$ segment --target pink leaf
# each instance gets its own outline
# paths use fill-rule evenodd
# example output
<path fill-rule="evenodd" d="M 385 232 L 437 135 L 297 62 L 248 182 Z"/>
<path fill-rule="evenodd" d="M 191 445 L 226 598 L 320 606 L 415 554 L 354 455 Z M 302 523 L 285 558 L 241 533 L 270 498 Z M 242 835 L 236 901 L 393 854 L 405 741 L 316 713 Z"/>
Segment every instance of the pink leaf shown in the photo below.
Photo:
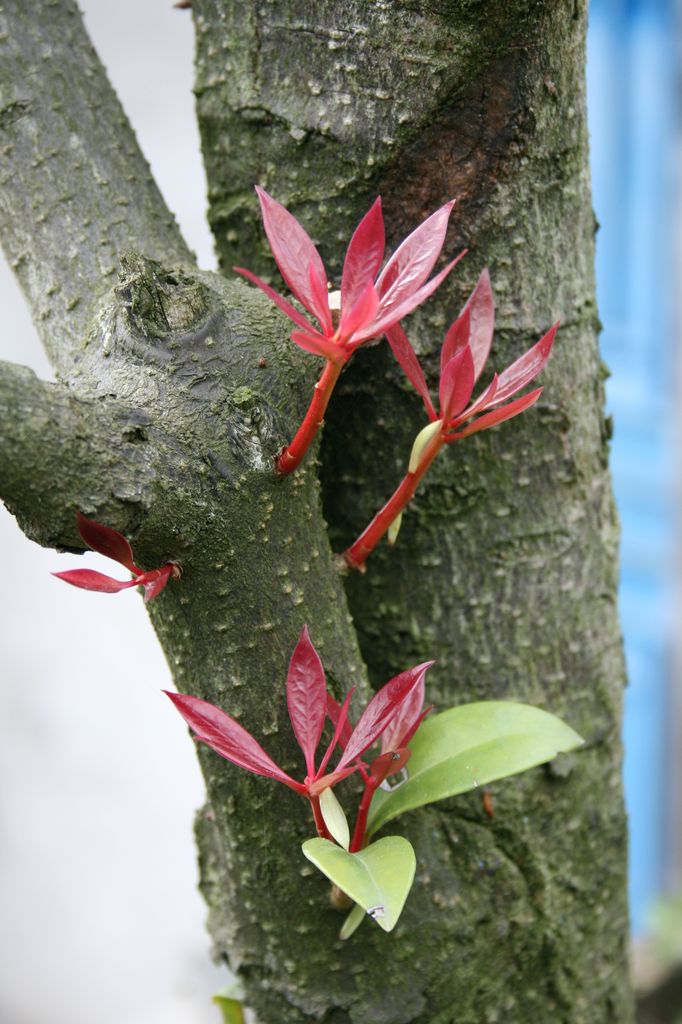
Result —
<path fill-rule="evenodd" d="M 425 696 L 424 674 L 423 672 L 416 685 L 402 704 L 399 712 L 391 721 L 381 735 L 381 752 L 385 753 L 406 745 L 405 737 L 410 731 L 412 727 L 421 717 Z"/>
<path fill-rule="evenodd" d="M 79 534 L 89 548 L 114 560 L 136 574 L 140 572 L 134 561 L 134 557 L 131 546 L 125 536 L 113 529 L 86 517 L 78 510 L 77 521 Z"/>
<path fill-rule="evenodd" d="M 303 227 L 290 212 L 260 187 L 256 186 L 262 214 L 264 227 L 273 256 L 283 278 L 292 292 L 311 313 L 317 316 L 315 296 L 311 288 L 309 274 L 309 267 L 312 263 L 325 291 L 327 287 L 327 278 L 324 266 L 317 250 Z"/>
<path fill-rule="evenodd" d="M 299 793 L 306 793 L 306 787 L 294 780 L 275 764 L 250 733 L 224 712 L 213 704 L 190 696 L 164 691 L 171 700 L 197 737 L 223 757 L 240 767 L 255 774 L 276 779 Z"/>
<path fill-rule="evenodd" d="M 411 344 L 401 325 L 397 322 L 385 332 L 394 355 L 405 374 L 423 400 L 429 418 L 433 421 L 438 418 L 434 408 L 422 368 Z"/>
<path fill-rule="evenodd" d="M 329 339 L 318 333 L 312 333 L 310 326 L 306 332 L 294 330 L 291 335 L 291 338 L 298 347 L 313 354 L 321 356 L 331 361 L 336 361 L 342 358 L 343 353 L 339 345 Z"/>
<path fill-rule="evenodd" d="M 377 289 L 382 300 L 382 308 L 394 307 L 411 295 L 425 282 L 436 263 L 444 242 L 450 213 L 455 201 L 451 200 L 429 217 L 403 241 L 388 262 L 377 281 Z"/>
<path fill-rule="evenodd" d="M 543 388 L 541 387 L 498 409 L 493 410 L 485 414 L 455 433 L 448 436 L 445 441 L 449 442 L 466 437 L 512 418 L 529 408 L 536 402 L 542 392 Z"/>
<path fill-rule="evenodd" d="M 325 674 L 320 658 L 310 639 L 307 627 L 305 625 L 290 660 L 287 679 L 287 707 L 295 736 L 305 758 L 307 774 L 312 777 L 315 773 L 314 757 L 323 729 L 326 715 L 327 701 Z"/>
<path fill-rule="evenodd" d="M 474 367 L 472 354 L 468 344 L 464 349 L 452 358 L 445 367 L 441 375 L 439 392 L 440 414 L 446 424 L 465 408 L 471 396 L 474 384 Z"/>
<path fill-rule="evenodd" d="M 487 360 L 490 350 L 494 332 L 495 310 L 489 272 L 486 267 L 481 274 L 477 283 L 464 308 L 468 310 L 470 317 L 470 346 L 473 354 L 475 380 L 478 380 Z"/>
<path fill-rule="evenodd" d="M 353 335 L 372 321 L 376 314 L 379 303 L 378 295 L 371 280 L 355 303 L 348 311 L 343 313 L 339 330 L 339 334 L 342 341 L 346 339 L 351 340 Z"/>
<path fill-rule="evenodd" d="M 311 330 L 312 326 L 308 320 L 300 313 L 289 302 L 253 273 L 241 267 L 234 267 L 233 270 L 245 277 L 263 291 L 280 309 L 285 315 L 300 327 L 307 331 Z"/>
<path fill-rule="evenodd" d="M 402 705 L 433 662 L 428 662 L 407 670 L 385 684 L 374 696 L 363 713 L 356 726 L 337 768 L 341 768 L 353 761 L 372 745 L 391 721 L 395 715 L 399 713 Z"/>
<path fill-rule="evenodd" d="M 159 569 L 151 570 L 142 574 L 138 581 L 144 588 L 144 602 L 147 603 L 152 600 L 160 594 L 166 586 L 174 571 L 174 567 L 172 563 L 171 562 Z"/>
<path fill-rule="evenodd" d="M 340 742 L 343 749 L 353 730 L 348 718 L 350 701 L 355 690 L 353 686 L 346 696 L 342 707 L 327 693 L 327 712 L 330 718 L 335 714 L 336 718 L 333 722 L 335 728 L 332 739 L 316 774 L 323 775 L 336 746 Z M 331 715 L 329 712 L 330 704 L 333 705 Z"/>
<path fill-rule="evenodd" d="M 559 323 L 557 322 L 536 344 L 502 372 L 499 376 L 498 387 L 495 397 L 495 404 L 503 401 L 519 391 L 535 378 L 544 368 L 549 358 L 556 333 Z"/>
<path fill-rule="evenodd" d="M 352 348 L 358 347 L 363 341 L 377 337 L 411 312 L 434 292 L 453 268 L 466 253 L 464 249 L 459 255 L 428 282 L 397 305 L 392 305 L 388 309 L 384 304 L 383 300 L 380 300 L 378 319 L 354 337 Z"/>
<path fill-rule="evenodd" d="M 120 581 L 99 572 L 87 569 L 60 572 L 51 574 L 56 577 L 76 587 L 87 590 L 106 593 L 115 593 L 136 586 L 137 580 Z"/>
<path fill-rule="evenodd" d="M 342 308 L 352 308 L 368 284 L 374 281 L 382 261 L 385 247 L 385 235 L 380 196 L 359 223 L 352 237 L 347 250 L 344 263 L 341 286 L 341 296 Z"/>
<path fill-rule="evenodd" d="M 311 293 L 313 297 L 315 306 L 314 313 L 324 333 L 329 336 L 333 335 L 332 317 L 329 305 L 329 295 L 326 283 L 319 276 L 314 264 L 311 262 L 309 266 L 309 278 Z"/>

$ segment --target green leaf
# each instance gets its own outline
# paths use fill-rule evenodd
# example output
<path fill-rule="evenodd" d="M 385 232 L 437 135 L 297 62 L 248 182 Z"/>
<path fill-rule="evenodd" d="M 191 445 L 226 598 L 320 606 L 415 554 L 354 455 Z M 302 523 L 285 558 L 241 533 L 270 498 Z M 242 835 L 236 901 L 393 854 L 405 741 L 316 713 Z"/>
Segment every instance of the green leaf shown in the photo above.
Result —
<path fill-rule="evenodd" d="M 219 1007 L 222 1013 L 223 1024 L 245 1024 L 245 1017 L 242 1002 L 238 999 L 234 999 L 234 990 L 237 986 L 230 986 L 215 994 L 212 1001 Z"/>
<path fill-rule="evenodd" d="M 339 939 L 344 941 L 351 937 L 360 925 L 366 916 L 366 912 L 359 904 L 355 904 L 347 916 L 341 929 L 339 935 Z"/>
<path fill-rule="evenodd" d="M 386 837 L 356 853 L 350 853 L 326 839 L 316 838 L 305 841 L 302 847 L 304 855 L 329 879 L 373 917 L 383 930 L 389 932 L 395 927 L 412 884 L 416 865 L 415 855 L 410 843 L 402 837 Z"/>
<path fill-rule="evenodd" d="M 377 791 L 371 804 L 367 834 L 372 834 L 387 822 L 408 810 L 474 789 L 479 786 L 546 762 L 562 752 L 571 750 L 584 743 L 580 736 L 556 717 L 537 708 L 519 703 L 490 701 L 474 703 L 450 709 L 426 719 L 410 743 L 412 754 L 408 767 L 408 781 L 392 792 Z"/>
<path fill-rule="evenodd" d="M 331 788 L 326 788 L 320 795 L 319 799 L 321 812 L 326 826 L 334 839 L 344 850 L 348 850 L 350 839 L 349 827 L 346 816 L 339 802 Z"/>

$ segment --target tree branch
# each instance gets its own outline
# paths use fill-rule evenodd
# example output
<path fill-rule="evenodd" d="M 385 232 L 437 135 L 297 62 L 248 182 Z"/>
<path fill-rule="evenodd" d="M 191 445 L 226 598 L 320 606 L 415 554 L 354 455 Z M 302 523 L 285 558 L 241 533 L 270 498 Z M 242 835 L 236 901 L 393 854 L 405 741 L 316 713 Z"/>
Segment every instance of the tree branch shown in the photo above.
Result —
<path fill-rule="evenodd" d="M 159 470 L 167 461 L 148 437 L 148 414 L 116 401 L 101 401 L 79 397 L 63 385 L 43 382 L 25 367 L 4 362 L 0 364 L 0 434 L 4 440 L 0 450 L 0 495 L 29 537 L 45 546 L 84 547 L 76 531 L 75 508 L 91 514 L 96 508 L 109 524 L 128 530 L 139 509 L 150 507 L 159 479 Z"/>
<path fill-rule="evenodd" d="M 289 342 L 280 318 L 262 296 L 238 282 L 228 283 L 215 274 L 165 269 L 158 261 L 132 255 L 123 258 L 116 287 L 99 303 L 95 325 L 80 355 L 79 372 L 69 384 L 47 384 L 24 367 L 0 363 L 0 436 L 4 437 L 0 462 L 0 494 L 30 537 L 42 544 L 83 547 L 75 530 L 75 507 L 130 535 L 141 530 L 141 555 L 147 545 L 150 559 L 179 557 L 206 537 L 197 526 L 195 509 L 217 501 L 216 488 L 239 492 L 242 474 L 256 470 L 276 497 L 284 493 L 274 472 L 274 457 L 298 420 L 311 386 L 309 362 Z M 234 506 L 242 516 L 249 503 L 245 497 Z"/>
<path fill-rule="evenodd" d="M 150 613 L 179 688 L 221 704 L 258 735 L 283 767 L 299 770 L 283 697 L 287 660 L 305 621 L 323 657 L 330 687 L 338 699 L 351 684 L 366 692 L 365 674 L 322 513 L 313 452 L 306 466 L 284 481 L 275 476 L 273 459 L 298 422 L 309 397 L 311 364 L 290 343 L 285 325 L 264 297 L 241 285 L 172 266 L 187 255 L 150 192 L 148 173 L 129 141 L 117 148 L 120 109 L 107 126 L 100 93 L 94 113 L 88 100 L 104 81 L 69 0 L 43 9 L 54 62 L 41 61 L 40 42 L 15 0 L 10 0 L 5 42 L 15 62 L 8 73 L 19 83 L 3 104 L 12 160 L 3 171 L 7 195 L 2 214 L 8 248 L 20 271 L 52 356 L 71 389 L 43 384 L 22 368 L 5 367 L 0 376 L 0 423 L 7 439 L 0 486 L 28 533 L 43 544 L 80 545 L 73 531 L 74 506 L 127 533 L 143 567 L 174 559 L 182 563 L 183 577 L 150 605 Z M 329 938 L 339 929 L 338 915 L 327 906 L 327 887 L 317 879 L 302 895 L 301 874 L 308 873 L 299 846 L 311 830 L 304 804 L 204 751 L 202 758 L 216 839 L 222 851 L 221 872 L 230 864 L 230 882 L 221 888 L 233 905 L 237 930 L 252 937 L 256 956 L 261 935 L 270 934 L 268 958 L 284 964 L 301 951 L 302 940 L 319 948 L 319 919 Z M 68 139 L 60 115 L 52 148 L 43 96 L 62 98 L 66 89 L 73 104 L 75 139 Z M 296 907 L 296 926 L 283 942 L 278 925 L 282 906 Z M 124 205 L 125 221 L 115 207 L 118 194 L 142 207 L 140 214 Z M 27 90 L 24 74 L 35 65 L 41 81 Z M 87 95 L 79 88 L 79 61 L 88 70 Z M 82 166 L 71 168 L 68 152 L 83 153 Z M 59 288 L 46 302 L 41 292 L 54 280 Z M 78 219 L 80 205 L 94 217 L 86 225 Z M 76 273 L 70 254 L 86 250 Z M 37 152 L 32 132 L 46 133 Z M 145 254 L 120 254 L 131 245 Z M 94 135 L 92 150 L 80 133 Z M 30 186 L 22 191 L 20 173 Z"/>
<path fill-rule="evenodd" d="M 151 175 L 132 130 L 85 31 L 76 4 L 70 0 L 27 4 L 21 0 L 6 0 L 0 14 L 0 238 L 29 303 L 41 337 L 56 371 L 64 376 L 72 367 L 97 298 L 113 284 L 120 254 L 129 248 L 172 262 L 192 262 L 191 255 Z"/>

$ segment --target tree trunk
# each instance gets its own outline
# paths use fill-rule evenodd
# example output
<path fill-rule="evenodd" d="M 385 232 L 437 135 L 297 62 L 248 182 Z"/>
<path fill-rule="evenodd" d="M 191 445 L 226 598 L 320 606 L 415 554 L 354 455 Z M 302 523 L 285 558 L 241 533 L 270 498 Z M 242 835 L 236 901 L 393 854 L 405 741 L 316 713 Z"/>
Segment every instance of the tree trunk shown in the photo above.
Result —
<path fill-rule="evenodd" d="M 62 380 L 49 386 L 10 366 L 0 373 L 0 418 L 12 441 L 0 466 L 0 491 L 28 533 L 42 543 L 78 547 L 73 507 L 126 531 L 146 565 L 177 558 L 185 573 L 149 608 L 179 689 L 219 703 L 257 735 L 288 771 L 296 764 L 284 711 L 285 664 L 306 621 L 337 696 L 353 684 L 377 684 L 409 665 L 436 657 L 428 698 L 440 707 L 473 699 L 521 699 L 558 713 L 587 738 L 585 749 L 495 788 L 495 818 L 486 817 L 477 793 L 410 814 L 403 826 L 417 853 L 417 878 L 399 925 L 389 937 L 368 924 L 345 945 L 336 940 L 341 918 L 328 904 L 328 886 L 302 859 L 299 842 L 312 833 L 305 809 L 294 795 L 200 750 L 209 801 L 197 824 L 203 882 L 216 951 L 240 974 L 260 1024 L 481 1024 L 494 1021 L 626 1024 L 632 1017 L 626 962 L 625 841 L 619 733 L 623 669 L 615 606 L 617 528 L 609 487 L 592 271 L 594 223 L 590 205 L 583 74 L 586 9 L 582 1 L 466 3 L 196 0 L 198 110 L 209 182 L 210 215 L 225 273 L 235 262 L 271 274 L 251 186 L 258 181 L 300 217 L 337 273 L 345 239 L 374 195 L 381 192 L 393 244 L 450 196 L 458 199 L 447 250 L 468 246 L 469 256 L 408 329 L 432 373 L 443 334 L 484 265 L 490 266 L 498 307 L 493 365 L 503 367 L 561 316 L 562 326 L 540 405 L 514 424 L 460 443 L 442 454 L 407 515 L 395 550 L 374 553 L 365 576 L 347 576 L 345 595 L 332 556 L 362 528 L 402 475 L 420 410 L 383 343 L 357 353 L 329 412 L 321 456 L 288 479 L 276 479 L 271 460 L 303 413 L 317 363 L 293 350 L 283 319 L 253 289 L 196 271 L 156 192 L 70 2 L 46 3 L 39 17 L 15 0 L 4 4 L 6 61 L 0 66 L 0 130 L 6 135 L 0 227 Z M 72 156 L 66 145 L 73 117 L 83 124 L 78 211 L 87 231 L 67 211 Z M 118 281 L 95 261 L 101 234 L 118 266 Z M 141 195 L 132 218 L 116 218 L 119 198 Z M 51 499 L 36 509 L 32 482 L 44 481 Z M 102 138 L 90 105 L 110 111 Z M 67 246 L 82 252 L 77 271 L 61 257 Z M 47 279 L 59 281 L 59 295 L 45 295 Z M 39 64 L 48 43 L 58 59 Z M 55 447 L 41 447 L 47 425 Z"/>

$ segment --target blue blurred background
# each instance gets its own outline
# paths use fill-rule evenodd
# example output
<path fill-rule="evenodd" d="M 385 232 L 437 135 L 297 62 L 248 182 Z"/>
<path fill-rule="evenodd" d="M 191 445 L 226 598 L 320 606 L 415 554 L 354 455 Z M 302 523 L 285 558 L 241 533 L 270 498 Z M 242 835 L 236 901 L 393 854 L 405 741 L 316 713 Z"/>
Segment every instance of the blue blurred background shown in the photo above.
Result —
<path fill-rule="evenodd" d="M 678 883 L 678 799 L 675 719 L 679 711 L 674 683 L 676 660 L 674 629 L 677 618 L 679 557 L 676 535 L 678 473 L 674 453 L 677 412 L 675 391 L 679 369 L 676 342 L 679 268 L 677 264 L 679 107 L 677 101 L 679 47 L 675 0 L 591 0 L 588 45 L 588 100 L 595 213 L 601 226 L 597 238 L 597 287 L 599 311 L 603 323 L 602 354 L 613 375 L 607 383 L 608 410 L 613 416 L 612 470 L 622 526 L 620 604 L 629 677 L 624 734 L 626 748 L 625 779 L 630 825 L 630 900 L 633 930 L 637 936 L 646 930 L 652 905 L 666 889 Z"/>

